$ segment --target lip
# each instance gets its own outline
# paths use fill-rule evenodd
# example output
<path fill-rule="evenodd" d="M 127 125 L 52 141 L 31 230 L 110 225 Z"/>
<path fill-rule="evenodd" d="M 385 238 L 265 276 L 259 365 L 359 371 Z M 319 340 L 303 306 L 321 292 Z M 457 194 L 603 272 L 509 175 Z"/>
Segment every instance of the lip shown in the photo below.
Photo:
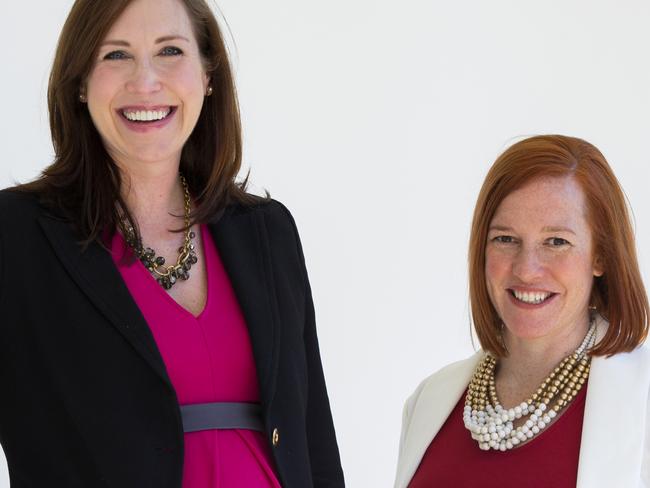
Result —
<path fill-rule="evenodd" d="M 552 291 L 535 288 L 530 288 L 517 286 L 515 287 L 511 287 L 506 289 L 507 294 L 511 303 L 520 308 L 528 310 L 534 310 L 543 308 L 547 306 L 553 302 L 560 293 L 550 292 Z M 519 300 L 513 295 L 513 289 L 519 292 L 538 293 L 552 293 L 549 297 L 541 303 L 537 304 L 526 303 Z"/>
<path fill-rule="evenodd" d="M 511 286 L 506 288 L 508 291 L 513 290 L 524 293 L 524 292 L 531 293 L 555 293 L 550 290 L 546 289 L 529 287 L 523 286 Z"/>
<path fill-rule="evenodd" d="M 116 110 L 117 116 L 127 128 L 135 132 L 144 133 L 162 128 L 169 124 L 175 116 L 177 111 L 177 106 L 165 105 L 128 105 L 120 108 Z M 123 114 L 123 110 L 138 111 L 159 111 L 168 109 L 169 107 L 171 110 L 168 116 L 162 120 L 146 122 L 136 122 L 128 120 Z"/>

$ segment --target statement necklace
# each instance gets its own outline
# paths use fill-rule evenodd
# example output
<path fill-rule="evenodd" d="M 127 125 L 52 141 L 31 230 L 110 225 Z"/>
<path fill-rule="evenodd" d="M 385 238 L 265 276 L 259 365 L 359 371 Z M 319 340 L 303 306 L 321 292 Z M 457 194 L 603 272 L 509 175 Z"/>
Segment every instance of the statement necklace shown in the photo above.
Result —
<path fill-rule="evenodd" d="M 164 289 L 169 290 L 179 280 L 188 280 L 191 267 L 198 262 L 193 241 L 197 234 L 190 230 L 190 222 L 191 203 L 188 185 L 184 177 L 180 174 L 180 179 L 184 193 L 184 222 L 186 229 L 183 244 L 179 249 L 179 253 L 176 264 L 165 266 L 165 258 L 161 256 L 156 256 L 156 252 L 152 248 L 143 246 L 142 239 L 130 224 L 122 219 L 122 229 L 127 243 L 137 257 L 152 274 L 157 281 Z"/>
<path fill-rule="evenodd" d="M 489 354 L 480 362 L 468 387 L 463 414 L 464 427 L 469 430 L 473 439 L 478 442 L 480 449 L 506 451 L 531 438 L 540 433 L 577 394 L 585 383 L 589 375 L 591 357 L 585 352 L 596 343 L 595 323 L 593 319 L 587 333 L 580 346 L 570 355 L 563 359 L 528 400 L 513 408 L 504 409 L 498 401 L 495 385 L 495 374 L 496 358 Z M 513 425 L 513 420 L 528 416 L 524 424 L 516 428 Z"/>

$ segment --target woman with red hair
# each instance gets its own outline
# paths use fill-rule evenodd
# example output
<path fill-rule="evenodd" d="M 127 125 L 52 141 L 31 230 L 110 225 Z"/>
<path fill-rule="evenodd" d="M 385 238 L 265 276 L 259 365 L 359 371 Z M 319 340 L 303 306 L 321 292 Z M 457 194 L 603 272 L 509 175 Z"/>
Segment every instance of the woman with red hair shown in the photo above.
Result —
<path fill-rule="evenodd" d="M 648 329 L 649 307 L 636 256 L 633 232 L 623 191 L 600 150 L 582 139 L 555 135 L 528 138 L 513 145 L 498 158 L 486 177 L 475 208 L 469 247 L 469 275 L 472 318 L 482 349 L 469 359 L 449 365 L 423 381 L 405 404 L 395 487 L 468 486 L 497 487 L 621 487 L 646 486 L 650 480 L 648 401 L 650 390 L 650 350 L 643 345 Z"/>

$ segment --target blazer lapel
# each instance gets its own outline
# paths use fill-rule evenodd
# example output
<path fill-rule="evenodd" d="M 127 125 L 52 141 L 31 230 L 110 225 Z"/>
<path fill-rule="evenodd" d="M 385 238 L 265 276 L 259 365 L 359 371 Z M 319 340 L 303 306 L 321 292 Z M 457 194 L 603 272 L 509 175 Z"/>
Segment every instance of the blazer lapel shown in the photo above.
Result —
<path fill-rule="evenodd" d="M 174 390 L 152 334 L 137 305 L 132 298 L 109 253 L 94 242 L 83 252 L 75 237 L 74 231 L 69 224 L 52 216 L 46 216 L 39 219 L 40 224 L 59 259 L 71 277 L 97 308 L 154 370 L 167 385 Z"/>
<path fill-rule="evenodd" d="M 479 351 L 468 359 L 454 363 L 444 368 L 426 380 L 419 394 L 416 398 L 404 438 L 404 452 L 400 453 L 396 483 L 396 488 L 406 487 L 415 473 L 429 445 L 450 414 L 470 382 L 473 373 L 478 363 L 483 356 L 483 351 Z"/>
<path fill-rule="evenodd" d="M 577 488 L 607 488 L 615 486 L 633 487 L 639 486 L 642 463 L 642 457 L 647 428 L 646 421 L 648 402 L 648 393 L 650 385 L 650 356 L 646 348 L 640 348 L 630 353 L 621 353 L 609 358 L 594 357 L 591 363 L 590 376 L 588 381 L 579 459 Z M 607 326 L 605 322 L 600 320 L 598 334 L 601 338 Z"/>
<path fill-rule="evenodd" d="M 275 387 L 279 341 L 271 292 L 273 285 L 270 253 L 262 212 L 239 211 L 231 206 L 221 217 L 209 224 L 210 231 L 232 285 L 248 327 L 258 375 L 263 402 L 268 404 L 272 398 Z"/>

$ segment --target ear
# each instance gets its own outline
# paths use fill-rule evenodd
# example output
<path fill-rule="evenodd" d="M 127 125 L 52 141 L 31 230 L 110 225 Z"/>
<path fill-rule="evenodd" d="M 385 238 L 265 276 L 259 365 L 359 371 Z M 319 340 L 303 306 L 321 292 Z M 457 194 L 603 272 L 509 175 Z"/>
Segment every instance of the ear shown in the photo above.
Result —
<path fill-rule="evenodd" d="M 81 85 L 79 91 L 79 93 L 78 98 L 81 103 L 87 103 L 87 94 L 86 87 L 85 85 Z"/>
<path fill-rule="evenodd" d="M 600 277 L 604 275 L 605 271 L 603 260 L 599 257 L 601 256 L 596 256 L 594 260 L 593 267 L 593 275 L 596 277 Z"/>

